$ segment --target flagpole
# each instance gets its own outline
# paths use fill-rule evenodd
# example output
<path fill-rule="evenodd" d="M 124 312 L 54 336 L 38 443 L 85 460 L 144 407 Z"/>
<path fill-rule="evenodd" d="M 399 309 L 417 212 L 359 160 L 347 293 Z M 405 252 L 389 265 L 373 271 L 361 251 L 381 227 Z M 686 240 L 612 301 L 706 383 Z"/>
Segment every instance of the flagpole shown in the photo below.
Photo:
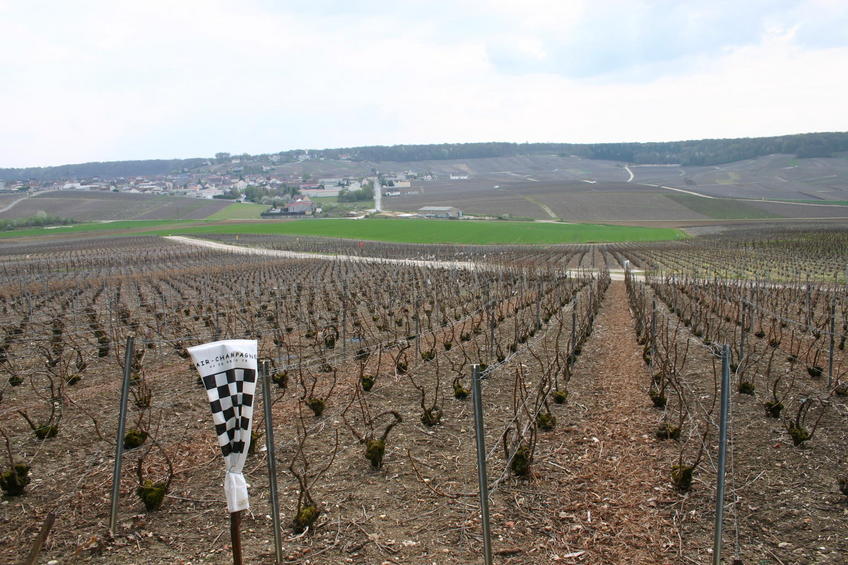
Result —
<path fill-rule="evenodd" d="M 238 511 L 230 513 L 230 525 L 231 541 L 234 565 L 243 565 L 242 556 L 242 552 L 240 532 L 241 524 L 242 511 Z"/>
<path fill-rule="evenodd" d="M 242 473 L 245 459 L 249 449 L 257 370 L 256 360 L 258 344 L 256 340 L 224 340 L 186 348 L 201 375 L 210 405 L 219 445 L 225 460 L 226 468 L 224 487 L 230 519 L 231 545 L 234 565 L 242 565 L 241 523 L 244 510 L 249 508 L 248 499 L 248 486 Z"/>

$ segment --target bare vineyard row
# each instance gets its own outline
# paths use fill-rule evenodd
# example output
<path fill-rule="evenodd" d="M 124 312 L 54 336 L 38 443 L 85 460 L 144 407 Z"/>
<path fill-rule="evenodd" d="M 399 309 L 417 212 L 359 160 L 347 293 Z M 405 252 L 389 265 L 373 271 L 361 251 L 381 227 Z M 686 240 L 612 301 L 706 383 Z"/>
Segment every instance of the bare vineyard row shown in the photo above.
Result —
<path fill-rule="evenodd" d="M 636 243 L 535 246 L 495 246 L 396 244 L 295 236 L 205 235 L 207 239 L 235 245 L 328 255 L 365 256 L 381 258 L 450 261 L 472 261 L 518 268 L 579 269 L 623 269 L 627 260 L 634 267 L 650 272 L 663 272 L 709 278 L 757 279 L 800 283 L 813 282 L 833 282 L 845 284 L 848 273 L 848 231 L 832 229 L 816 231 L 807 229 L 767 228 L 665 243 Z M 201 268 L 221 259 L 221 254 L 206 250 L 200 252 L 154 237 L 126 237 L 105 241 L 98 238 L 10 244 L 0 248 L 0 268 L 5 280 L 19 285 L 74 284 L 80 279 L 160 272 L 165 272 L 174 264 L 193 264 Z M 261 261 L 257 258 L 242 257 L 241 261 Z"/>
<path fill-rule="evenodd" d="M 760 513 L 744 511 L 750 500 L 767 500 L 776 512 L 785 507 L 785 499 L 758 482 L 787 456 L 776 451 L 783 441 L 795 448 L 788 456 L 798 477 L 814 476 L 824 467 L 825 484 L 803 485 L 818 500 L 837 488 L 848 494 L 844 460 L 832 451 L 845 440 L 848 405 L 848 359 L 845 355 L 845 286 L 778 285 L 669 276 L 648 278 L 644 283 L 629 275 L 626 281 L 631 308 L 636 319 L 636 332 L 649 373 L 646 394 L 660 415 L 655 437 L 662 441 L 672 440 L 679 456 L 669 475 L 677 490 L 688 492 L 699 475 L 704 479 L 716 476 L 720 345 L 729 345 L 731 354 L 732 450 L 737 449 L 747 457 L 737 456 L 731 473 L 734 553 L 757 556 L 756 546 L 764 543 Z M 824 448 L 803 452 L 814 442 L 821 442 Z M 772 439 L 764 446 L 762 437 Z"/>
<path fill-rule="evenodd" d="M 63 508 L 82 497 L 104 495 L 89 485 L 65 491 L 59 482 L 82 461 L 90 461 L 91 473 L 104 474 L 116 408 L 114 403 L 126 335 L 136 335 L 139 347 L 132 360 L 132 409 L 124 447 L 132 450 L 135 488 L 148 509 L 158 508 L 175 483 L 203 474 L 210 447 L 200 388 L 186 357 L 185 346 L 220 338 L 259 338 L 262 355 L 272 360 L 276 394 L 273 400 L 287 443 L 294 446 L 287 470 L 298 486 L 292 528 L 306 530 L 324 509 L 316 492 L 329 463 L 360 444 L 370 465 L 379 470 L 388 451 L 389 433 L 396 425 L 411 418 L 426 427 L 439 426 L 466 403 L 471 363 L 482 365 L 496 394 L 488 423 L 495 488 L 508 477 L 529 475 L 540 430 L 557 425 L 552 406 L 565 401 L 570 371 L 591 328 L 608 278 L 574 278 L 555 271 L 515 269 L 473 272 L 321 261 L 242 261 L 239 255 L 201 251 L 182 255 L 187 261 L 151 275 L 114 275 L 104 281 L 98 266 L 90 279 L 74 284 L 8 285 L 0 300 L 4 326 L 0 363 L 4 376 L 0 426 L 9 440 L 9 457 L 36 473 L 47 457 L 53 467 L 55 503 Z M 415 475 L 427 473 L 415 466 L 414 444 L 404 446 Z M 30 268 L 21 277 L 47 276 Z M 166 245 L 162 264 L 175 257 Z M 73 451 L 61 448 L 64 441 L 73 442 Z M 164 425 L 176 415 L 179 426 Z M 26 472 L 16 486 L 26 488 Z M 210 489 L 216 480 L 200 482 Z M 450 408 L 446 395 L 458 404 Z"/>
<path fill-rule="evenodd" d="M 254 448 L 269 424 L 279 439 L 283 504 L 290 517 L 292 562 L 320 552 L 330 560 L 362 551 L 355 540 L 376 548 L 370 558 L 390 553 L 396 542 L 382 544 L 361 528 L 361 518 L 401 510 L 391 535 L 420 540 L 433 514 L 441 516 L 434 544 L 480 546 L 470 531 L 477 515 L 473 479 L 477 465 L 468 446 L 471 417 L 468 407 L 470 365 L 484 368 L 485 436 L 492 491 L 502 529 L 532 490 L 527 487 L 557 448 L 546 438 L 577 408 L 568 404 L 571 379 L 610 280 L 604 269 L 630 265 L 648 270 L 644 283 L 627 274 L 628 298 L 645 364 L 644 402 L 656 408 L 655 440 L 678 454 L 666 477 L 682 494 L 676 516 L 684 531 L 690 514 L 684 505 L 711 490 L 703 485 L 715 472 L 719 344 L 732 349 L 735 446 L 769 434 L 796 447 L 787 457 L 804 477 L 825 464 L 837 483 L 843 463 L 815 447 L 837 445 L 846 434 L 848 358 L 845 354 L 848 298 L 838 275 L 845 253 L 840 234 L 779 232 L 772 239 L 740 238 L 743 253 L 732 255 L 711 239 L 685 243 L 555 246 L 545 249 L 390 245 L 297 238 L 219 237 L 223 242 L 336 255 L 366 253 L 378 257 L 473 261 L 489 265 L 483 270 L 458 270 L 334 260 L 278 259 L 183 246 L 155 238 L 21 244 L 0 250 L 0 269 L 6 274 L 0 292 L 0 424 L 9 463 L 2 477 L 7 496 L 24 494 L 1 532 L 7 540 L 31 536 L 32 518 L 59 509 L 70 535 L 56 536 L 50 555 L 101 558 L 129 543 L 102 537 L 117 416 L 117 397 L 126 336 L 136 336 L 128 430 L 121 442 L 130 465 L 121 480 L 123 519 L 144 522 L 179 553 L 195 546 L 219 501 L 219 457 L 202 391 L 184 348 L 222 338 L 254 338 L 272 365 L 274 422 L 256 421 Z M 774 453 L 736 461 L 732 502 L 737 554 L 758 540 L 756 516 L 744 509 Z M 260 451 L 245 469 L 259 501 L 268 498 Z M 596 274 L 569 275 L 574 267 L 596 268 Z M 17 555 L 11 545 L 1 554 L 10 560 Z M 804 255 L 791 255 L 808 238 Z M 157 517 L 139 518 L 142 507 Z"/>

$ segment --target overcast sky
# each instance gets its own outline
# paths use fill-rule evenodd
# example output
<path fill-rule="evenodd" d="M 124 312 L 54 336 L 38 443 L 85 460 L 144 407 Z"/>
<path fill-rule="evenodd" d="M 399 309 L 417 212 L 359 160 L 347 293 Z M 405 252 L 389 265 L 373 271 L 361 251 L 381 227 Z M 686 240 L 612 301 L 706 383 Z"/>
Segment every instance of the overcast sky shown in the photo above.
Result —
<path fill-rule="evenodd" d="M 543 0 L 302 0 L 198 0 L 68 1 L 0 0 L 0 167 L 47 165 L 106 160 L 211 156 L 216 152 L 267 153 L 290 149 L 386 144 L 487 141 L 542 142 L 652 141 L 848 130 L 848 3 L 844 0 L 623 1 Z"/>

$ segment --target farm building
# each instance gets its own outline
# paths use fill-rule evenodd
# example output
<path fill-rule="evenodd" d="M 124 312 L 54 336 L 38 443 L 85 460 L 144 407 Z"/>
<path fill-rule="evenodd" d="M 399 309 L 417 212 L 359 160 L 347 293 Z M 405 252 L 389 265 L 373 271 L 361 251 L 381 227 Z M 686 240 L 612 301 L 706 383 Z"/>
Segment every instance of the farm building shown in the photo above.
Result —
<path fill-rule="evenodd" d="M 311 201 L 307 195 L 301 199 L 288 203 L 285 210 L 290 214 L 296 215 L 303 214 L 311 214 L 314 210 L 315 206 L 313 201 Z"/>
<path fill-rule="evenodd" d="M 315 203 L 305 196 L 303 199 L 292 201 L 279 208 L 273 207 L 262 213 L 260 217 L 269 218 L 284 216 L 303 215 L 311 215 L 315 209 Z"/>
<path fill-rule="evenodd" d="M 318 185 L 325 188 L 346 186 L 350 183 L 345 181 L 347 179 L 339 178 L 322 178 L 318 180 Z"/>
<path fill-rule="evenodd" d="M 446 206 L 426 206 L 419 209 L 419 215 L 429 218 L 458 218 L 462 217 L 462 211 L 458 208 Z"/>

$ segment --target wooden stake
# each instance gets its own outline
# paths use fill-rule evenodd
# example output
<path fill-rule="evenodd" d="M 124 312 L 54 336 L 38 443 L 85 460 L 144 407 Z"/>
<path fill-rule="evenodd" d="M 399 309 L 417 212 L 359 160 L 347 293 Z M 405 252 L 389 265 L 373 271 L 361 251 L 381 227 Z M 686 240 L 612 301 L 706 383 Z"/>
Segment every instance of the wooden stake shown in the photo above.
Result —
<path fill-rule="evenodd" d="M 40 532 L 34 542 L 29 554 L 21 563 L 21 565 L 34 565 L 41 550 L 41 549 L 47 538 L 55 520 L 55 514 L 51 512 L 46 517 Z"/>
<path fill-rule="evenodd" d="M 230 513 L 231 538 L 231 542 L 233 554 L 233 559 L 234 565 L 243 565 L 242 556 L 242 552 L 240 534 L 242 511 L 238 511 Z"/>

